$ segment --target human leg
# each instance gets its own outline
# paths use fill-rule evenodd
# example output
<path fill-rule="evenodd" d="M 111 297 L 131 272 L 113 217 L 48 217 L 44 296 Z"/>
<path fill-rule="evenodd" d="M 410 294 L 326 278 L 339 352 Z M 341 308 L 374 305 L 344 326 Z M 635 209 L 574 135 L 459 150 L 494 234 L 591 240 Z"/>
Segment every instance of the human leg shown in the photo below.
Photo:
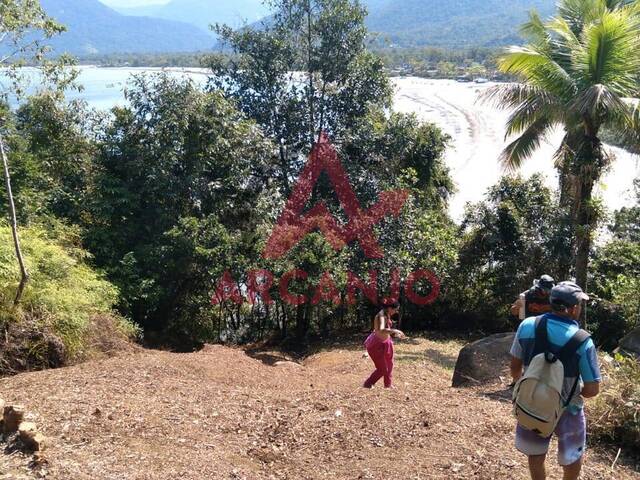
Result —
<path fill-rule="evenodd" d="M 385 375 L 386 371 L 386 361 L 385 356 L 384 345 L 380 343 L 369 346 L 367 349 L 367 351 L 374 364 L 376 368 L 369 378 L 364 382 L 364 387 L 370 388 L 381 378 Z"/>
<path fill-rule="evenodd" d="M 566 411 L 561 418 L 555 432 L 558 438 L 558 461 L 564 470 L 564 480 L 576 480 L 579 478 L 582 466 L 582 461 L 586 446 L 586 420 L 583 409 L 577 412 Z"/>
<path fill-rule="evenodd" d="M 551 438 L 543 438 L 531 431 L 525 429 L 518 425 L 516 429 L 516 434 L 515 445 L 517 450 L 527 455 L 529 468 L 532 480 L 546 480 L 545 461 Z"/>
<path fill-rule="evenodd" d="M 528 461 L 530 473 L 532 480 L 546 480 L 546 471 L 545 466 L 546 454 L 542 455 L 536 455 L 528 456 Z"/>
<path fill-rule="evenodd" d="M 394 365 L 393 356 L 394 358 L 394 348 L 392 342 L 385 342 L 385 365 L 384 382 L 385 388 L 391 388 L 392 384 L 392 373 Z"/>

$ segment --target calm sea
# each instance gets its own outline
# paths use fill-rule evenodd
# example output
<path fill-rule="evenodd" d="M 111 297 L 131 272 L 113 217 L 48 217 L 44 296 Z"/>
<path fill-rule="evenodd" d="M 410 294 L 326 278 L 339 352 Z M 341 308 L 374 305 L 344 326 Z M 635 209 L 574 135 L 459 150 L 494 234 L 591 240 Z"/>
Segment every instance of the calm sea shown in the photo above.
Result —
<path fill-rule="evenodd" d="M 92 107 L 105 110 L 117 105 L 125 104 L 124 90 L 133 75 L 152 74 L 158 74 L 163 69 L 135 68 L 108 68 L 84 66 L 79 68 L 80 72 L 77 82 L 83 87 L 82 91 L 69 90 L 66 95 L 68 99 L 83 99 Z M 204 85 L 207 79 L 207 74 L 205 70 L 191 69 L 167 69 L 166 72 L 173 76 L 181 78 L 190 78 L 199 84 Z M 35 92 L 39 86 L 39 73 L 35 70 L 27 69 L 29 80 L 28 92 Z M 7 81 L 0 70 L 0 86 Z M 10 103 L 15 106 L 15 99 L 11 99 Z"/>

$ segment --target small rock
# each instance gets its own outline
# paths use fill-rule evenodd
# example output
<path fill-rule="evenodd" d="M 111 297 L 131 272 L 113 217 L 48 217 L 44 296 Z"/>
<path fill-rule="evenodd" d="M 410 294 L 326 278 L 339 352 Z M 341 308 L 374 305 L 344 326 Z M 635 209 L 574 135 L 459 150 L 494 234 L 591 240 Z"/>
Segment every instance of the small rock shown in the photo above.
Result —
<path fill-rule="evenodd" d="M 3 414 L 3 432 L 6 434 L 17 432 L 18 428 L 24 417 L 24 407 L 19 405 L 9 405 L 4 407 Z"/>
<path fill-rule="evenodd" d="M 22 422 L 19 426 L 18 430 L 20 439 L 25 446 L 27 448 L 33 451 L 41 451 L 44 447 L 44 442 L 45 438 L 42 434 L 38 432 L 35 424 L 31 422 Z"/>

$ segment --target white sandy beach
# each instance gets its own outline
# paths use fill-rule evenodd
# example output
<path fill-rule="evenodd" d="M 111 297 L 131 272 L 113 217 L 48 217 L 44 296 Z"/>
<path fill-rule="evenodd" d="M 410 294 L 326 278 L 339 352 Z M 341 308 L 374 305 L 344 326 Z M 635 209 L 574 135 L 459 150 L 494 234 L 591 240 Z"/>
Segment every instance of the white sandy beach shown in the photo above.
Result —
<path fill-rule="evenodd" d="M 505 124 L 508 114 L 477 101 L 479 94 L 492 84 L 473 84 L 444 80 L 435 80 L 410 77 L 393 79 L 396 86 L 395 107 L 398 111 L 415 113 L 422 119 L 436 123 L 452 138 L 452 144 L 445 156 L 459 191 L 451 201 L 451 214 L 457 220 L 461 219 L 466 203 L 481 200 L 488 187 L 496 183 L 504 172 L 497 160 L 505 144 Z M 640 157 L 615 148 L 616 160 L 610 171 L 599 184 L 598 191 L 610 209 L 617 209 L 633 203 L 633 180 L 640 176 Z M 532 158 L 522 167 L 521 174 L 527 176 L 539 171 L 544 174 L 550 187 L 557 188 L 557 178 L 551 157 L 562 139 L 562 131 L 555 132 Z"/>

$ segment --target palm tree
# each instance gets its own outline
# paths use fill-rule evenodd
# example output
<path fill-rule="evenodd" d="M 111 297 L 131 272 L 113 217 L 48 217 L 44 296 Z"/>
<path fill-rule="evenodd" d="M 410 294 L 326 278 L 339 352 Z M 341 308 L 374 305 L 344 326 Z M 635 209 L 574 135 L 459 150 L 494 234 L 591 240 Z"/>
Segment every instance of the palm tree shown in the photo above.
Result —
<path fill-rule="evenodd" d="M 577 283 L 586 289 L 589 254 L 597 220 L 592 197 L 593 187 L 613 159 L 601 141 L 602 132 L 606 129 L 621 133 L 636 131 L 640 118 L 636 105 L 639 92 L 640 62 L 640 1 L 606 0 L 562 0 L 556 16 L 544 23 L 537 14 L 532 13 L 529 22 L 522 27 L 530 42 L 527 46 L 509 48 L 498 61 L 501 72 L 516 76 L 521 82 L 497 86 L 488 92 L 487 98 L 502 108 L 512 111 L 507 123 L 507 137 L 518 135 L 502 152 L 501 161 L 508 170 L 517 169 L 537 149 L 548 134 L 558 127 L 563 127 L 565 135 L 555 155 L 556 167 L 561 171 L 561 183 L 571 186 L 572 209 L 571 214 L 575 230 L 575 274 Z"/>

